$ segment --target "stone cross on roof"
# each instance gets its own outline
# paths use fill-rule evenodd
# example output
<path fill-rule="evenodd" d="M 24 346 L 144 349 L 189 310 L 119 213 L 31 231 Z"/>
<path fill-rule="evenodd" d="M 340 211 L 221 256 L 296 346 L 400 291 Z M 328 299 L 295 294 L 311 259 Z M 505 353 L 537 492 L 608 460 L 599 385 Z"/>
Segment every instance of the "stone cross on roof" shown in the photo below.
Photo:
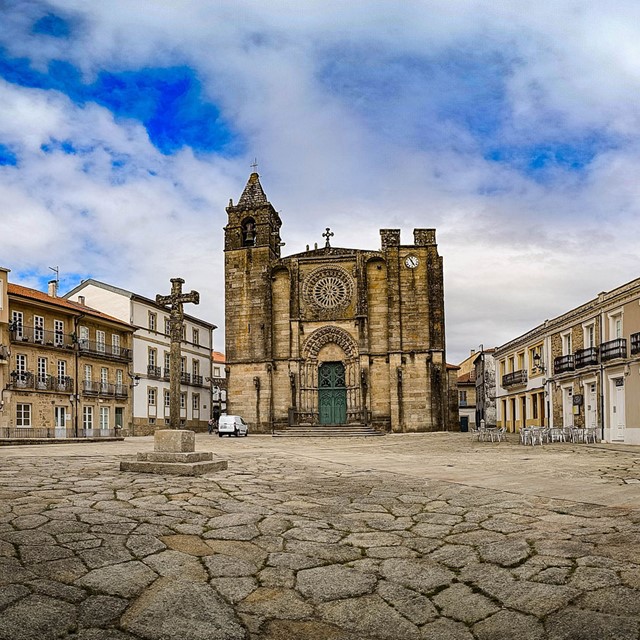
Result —
<path fill-rule="evenodd" d="M 334 237 L 334 233 L 330 231 L 330 227 L 327 227 L 325 233 L 321 234 L 323 235 L 321 236 L 326 238 L 325 248 L 330 248 L 330 237 Z"/>

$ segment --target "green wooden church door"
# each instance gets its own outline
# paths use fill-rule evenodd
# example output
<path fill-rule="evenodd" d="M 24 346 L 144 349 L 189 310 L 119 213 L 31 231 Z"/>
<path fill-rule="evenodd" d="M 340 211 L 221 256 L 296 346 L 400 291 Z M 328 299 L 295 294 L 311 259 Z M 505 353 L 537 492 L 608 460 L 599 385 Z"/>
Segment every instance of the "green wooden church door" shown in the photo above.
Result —
<path fill-rule="evenodd" d="M 329 362 L 321 365 L 319 369 L 318 385 L 319 417 L 321 424 L 342 424 L 346 423 L 346 411 L 347 397 L 345 379 L 345 366 L 340 362 Z"/>

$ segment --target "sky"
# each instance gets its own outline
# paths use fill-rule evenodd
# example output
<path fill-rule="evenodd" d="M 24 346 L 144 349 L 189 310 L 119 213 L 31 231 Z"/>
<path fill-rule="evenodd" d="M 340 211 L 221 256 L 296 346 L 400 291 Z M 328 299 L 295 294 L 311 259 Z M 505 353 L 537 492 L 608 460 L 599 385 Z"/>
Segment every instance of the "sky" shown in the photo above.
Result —
<path fill-rule="evenodd" d="M 403 243 L 411 244 L 413 228 L 435 228 L 445 271 L 447 361 L 457 364 L 480 345 L 495 347 L 607 290 L 639 277 L 638 234 L 640 211 L 640 4 L 635 0 L 500 0 L 268 0 L 168 0 L 89 2 L 82 0 L 0 0 L 0 265 L 11 269 L 10 281 L 43 290 L 58 267 L 63 294 L 89 277 L 151 297 L 169 292 L 171 276 L 185 278 L 185 289 L 200 291 L 201 305 L 187 311 L 221 327 L 215 333 L 216 349 L 224 349 L 223 230 L 229 199 L 238 200 L 256 159 L 262 187 L 282 218 L 283 256 L 323 242 L 322 231 L 330 226 L 333 246 L 379 250 L 379 228 L 401 228 Z"/>

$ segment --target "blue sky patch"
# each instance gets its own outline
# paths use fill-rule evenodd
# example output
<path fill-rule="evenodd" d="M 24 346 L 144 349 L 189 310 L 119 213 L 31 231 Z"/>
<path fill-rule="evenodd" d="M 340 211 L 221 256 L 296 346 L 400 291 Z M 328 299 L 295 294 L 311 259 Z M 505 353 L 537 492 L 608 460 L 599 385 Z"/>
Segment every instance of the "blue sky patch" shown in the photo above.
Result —
<path fill-rule="evenodd" d="M 81 106 L 89 102 L 94 102 L 112 111 L 116 117 L 128 118 L 140 121 L 145 127 L 152 143 L 164 154 L 172 154 L 186 145 L 198 152 L 216 152 L 229 153 L 237 150 L 240 143 L 222 119 L 218 108 L 203 97 L 201 84 L 194 70 L 186 66 L 163 68 L 149 68 L 117 73 L 102 71 L 92 85 L 83 84 L 79 69 L 65 61 L 55 60 L 50 62 L 46 73 L 34 70 L 27 58 L 9 58 L 5 50 L 0 49 L 0 76 L 9 82 L 25 87 L 59 91 Z"/>
<path fill-rule="evenodd" d="M 71 29 L 69 23 L 62 18 L 54 14 L 47 14 L 36 21 L 32 28 L 32 33 L 46 35 L 57 38 L 68 38 L 71 33 Z"/>
<path fill-rule="evenodd" d="M 18 161 L 16 155 L 9 147 L 5 145 L 0 143 L 0 166 L 16 166 Z"/>

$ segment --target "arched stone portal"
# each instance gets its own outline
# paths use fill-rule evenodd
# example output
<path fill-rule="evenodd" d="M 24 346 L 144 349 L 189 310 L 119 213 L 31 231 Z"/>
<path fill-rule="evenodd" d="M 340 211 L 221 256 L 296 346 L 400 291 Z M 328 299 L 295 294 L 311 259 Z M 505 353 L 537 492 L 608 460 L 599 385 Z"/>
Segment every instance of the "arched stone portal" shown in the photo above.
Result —
<path fill-rule="evenodd" d="M 323 423 L 328 424 L 362 422 L 366 413 L 362 403 L 362 396 L 359 355 L 357 344 L 352 336 L 343 329 L 333 326 L 324 326 L 312 333 L 305 342 L 302 352 L 303 360 L 300 371 L 300 386 L 299 390 L 300 422 L 311 424 Z"/>

